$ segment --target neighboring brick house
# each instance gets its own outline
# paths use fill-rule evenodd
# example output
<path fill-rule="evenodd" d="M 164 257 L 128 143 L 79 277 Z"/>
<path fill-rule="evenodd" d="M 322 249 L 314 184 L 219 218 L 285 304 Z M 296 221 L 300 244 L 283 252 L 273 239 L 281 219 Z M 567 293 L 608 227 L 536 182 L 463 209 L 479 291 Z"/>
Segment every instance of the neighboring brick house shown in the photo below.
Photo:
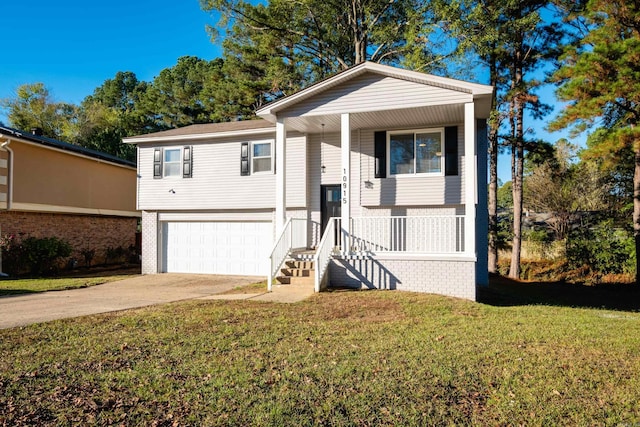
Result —
<path fill-rule="evenodd" d="M 136 164 L 104 153 L 44 137 L 36 130 L 30 133 L 0 126 L 0 232 L 3 236 L 30 237 L 57 237 L 68 241 L 74 249 L 73 256 L 82 262 L 81 250 L 95 250 L 94 263 L 103 262 L 108 248 L 128 248 L 135 245 L 136 233 L 140 215 L 136 208 Z"/>
<path fill-rule="evenodd" d="M 262 120 L 198 125 L 124 139 L 138 146 L 138 207 L 142 212 L 142 273 L 180 272 L 265 275 L 271 288 L 276 280 L 283 284 L 308 282 L 317 291 L 329 286 L 341 286 L 422 291 L 475 299 L 477 284 L 487 284 L 486 121 L 491 109 L 492 87 L 366 62 L 261 108 L 256 114 Z"/>

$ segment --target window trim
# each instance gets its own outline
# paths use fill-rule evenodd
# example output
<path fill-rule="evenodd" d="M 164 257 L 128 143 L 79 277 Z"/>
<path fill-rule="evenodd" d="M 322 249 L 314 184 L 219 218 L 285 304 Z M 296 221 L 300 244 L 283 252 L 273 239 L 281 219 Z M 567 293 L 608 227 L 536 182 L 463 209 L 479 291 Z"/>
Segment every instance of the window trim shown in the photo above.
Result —
<path fill-rule="evenodd" d="M 262 174 L 272 174 L 274 169 L 273 143 L 273 141 L 256 141 L 251 143 L 250 161 L 251 165 L 250 169 L 252 175 L 255 174 L 259 175 Z M 257 159 L 265 159 L 270 158 L 270 166 L 269 170 L 261 171 L 255 171 L 254 166 L 254 161 Z M 270 147 L 270 156 L 255 156 L 254 146 L 259 145 L 263 145 L 267 143 Z"/>
<path fill-rule="evenodd" d="M 387 158 L 386 163 L 386 167 L 387 177 L 414 177 L 445 176 L 445 127 L 438 127 L 434 128 L 427 128 L 407 129 L 393 130 L 387 131 L 386 140 L 386 154 Z M 440 133 L 440 172 L 415 172 L 417 170 L 416 163 L 416 135 L 423 133 Z M 413 146 L 414 150 L 413 161 L 413 173 L 392 173 L 392 158 L 390 149 L 391 137 L 399 134 L 413 134 Z"/>
<path fill-rule="evenodd" d="M 183 174 L 183 158 L 182 147 L 165 147 L 162 153 L 162 158 L 163 162 L 162 169 L 162 179 L 171 179 L 182 178 Z M 179 159 L 176 161 L 172 161 L 170 162 L 166 160 L 166 156 L 169 151 L 179 151 Z M 177 164 L 178 166 L 178 173 L 174 175 L 167 175 L 166 173 L 168 164 L 172 165 Z"/>

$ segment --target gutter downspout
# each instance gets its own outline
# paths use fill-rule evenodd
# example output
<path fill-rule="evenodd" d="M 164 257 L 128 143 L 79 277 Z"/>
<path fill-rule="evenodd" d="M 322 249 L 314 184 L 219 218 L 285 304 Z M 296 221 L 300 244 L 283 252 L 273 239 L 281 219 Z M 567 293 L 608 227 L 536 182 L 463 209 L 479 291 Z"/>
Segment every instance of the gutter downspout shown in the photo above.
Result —
<path fill-rule="evenodd" d="M 14 153 L 9 147 L 11 140 L 7 138 L 6 141 L 0 144 L 0 148 L 1 148 L 7 151 L 9 156 L 8 163 L 8 170 L 7 177 L 8 181 L 7 186 L 7 202 L 6 211 L 9 211 L 11 209 L 13 194 L 13 165 Z M 2 272 L 2 252 L 0 248 L 0 277 L 7 277 L 8 275 Z M 0 137 L 4 135 L 0 135 Z"/>
<path fill-rule="evenodd" d="M 12 140 L 8 139 L 0 145 L 0 148 L 5 149 L 8 153 L 9 157 L 8 162 L 8 172 L 7 176 L 8 182 L 7 206 L 6 209 L 7 211 L 11 210 L 12 206 L 13 192 L 13 171 L 14 157 L 14 153 L 11 148 L 8 148 Z M 0 137 L 3 136 L 1 133 Z"/>

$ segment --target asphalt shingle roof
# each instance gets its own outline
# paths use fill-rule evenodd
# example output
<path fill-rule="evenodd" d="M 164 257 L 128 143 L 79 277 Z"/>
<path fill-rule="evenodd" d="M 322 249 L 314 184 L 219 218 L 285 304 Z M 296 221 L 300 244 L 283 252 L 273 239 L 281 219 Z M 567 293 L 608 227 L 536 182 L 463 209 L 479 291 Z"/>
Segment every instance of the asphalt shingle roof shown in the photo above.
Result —
<path fill-rule="evenodd" d="M 7 136 L 21 139 L 69 152 L 79 154 L 114 163 L 132 167 L 136 167 L 136 163 L 118 157 L 110 154 L 76 145 L 28 132 L 19 130 L 4 126 L 0 126 L 0 134 Z"/>

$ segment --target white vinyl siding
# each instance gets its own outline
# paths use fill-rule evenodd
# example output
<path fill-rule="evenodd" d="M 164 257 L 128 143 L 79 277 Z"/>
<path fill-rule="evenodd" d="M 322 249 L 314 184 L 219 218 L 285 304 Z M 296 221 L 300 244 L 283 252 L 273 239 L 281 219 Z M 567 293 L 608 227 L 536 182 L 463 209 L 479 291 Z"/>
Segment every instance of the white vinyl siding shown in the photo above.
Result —
<path fill-rule="evenodd" d="M 323 140 L 321 134 L 313 134 L 309 136 L 309 153 L 308 160 L 309 182 L 309 206 L 311 222 L 309 220 L 309 245 L 313 246 L 319 244 L 321 217 L 321 198 L 320 193 L 321 185 L 339 185 L 342 179 L 341 168 L 341 150 L 339 133 L 326 133 Z M 360 172 L 359 155 L 360 139 L 360 131 L 352 131 L 351 148 L 351 175 L 350 196 L 352 201 L 351 206 L 351 216 L 360 216 L 360 188 L 359 184 Z M 325 165 L 325 173 L 321 169 L 321 165 Z"/>
<path fill-rule="evenodd" d="M 225 139 L 193 143 L 193 157 L 192 178 L 187 180 L 177 180 L 153 179 L 153 159 L 154 145 L 140 144 L 139 149 L 138 172 L 140 176 L 138 193 L 140 210 L 193 210 L 258 209 L 275 208 L 275 173 L 258 173 L 247 176 L 240 176 L 240 146 L 246 140 L 232 139 Z M 306 163 L 306 137 L 294 134 L 287 139 L 286 161 L 287 165 L 287 207 L 305 207 L 307 202 Z M 249 141 L 253 144 L 273 143 L 272 134 L 267 136 Z M 166 147 L 173 148 L 168 143 Z"/>
<path fill-rule="evenodd" d="M 360 143 L 361 154 L 360 159 L 360 195 L 361 205 L 370 207 L 383 206 L 423 206 L 454 205 L 463 203 L 464 151 L 464 125 L 458 124 L 458 134 L 459 172 L 457 176 L 428 175 L 411 175 L 397 176 L 389 175 L 385 178 L 374 178 L 375 167 L 374 148 L 374 130 L 361 130 Z M 389 156 L 386 163 L 389 164 Z"/>
<path fill-rule="evenodd" d="M 336 114 L 345 112 L 354 113 L 369 111 L 389 110 L 436 105 L 458 104 L 472 102 L 473 98 L 471 94 L 384 76 L 371 73 L 353 79 L 339 86 L 327 90 L 308 100 L 300 102 L 283 112 L 286 117 L 292 117 L 309 115 Z"/>

